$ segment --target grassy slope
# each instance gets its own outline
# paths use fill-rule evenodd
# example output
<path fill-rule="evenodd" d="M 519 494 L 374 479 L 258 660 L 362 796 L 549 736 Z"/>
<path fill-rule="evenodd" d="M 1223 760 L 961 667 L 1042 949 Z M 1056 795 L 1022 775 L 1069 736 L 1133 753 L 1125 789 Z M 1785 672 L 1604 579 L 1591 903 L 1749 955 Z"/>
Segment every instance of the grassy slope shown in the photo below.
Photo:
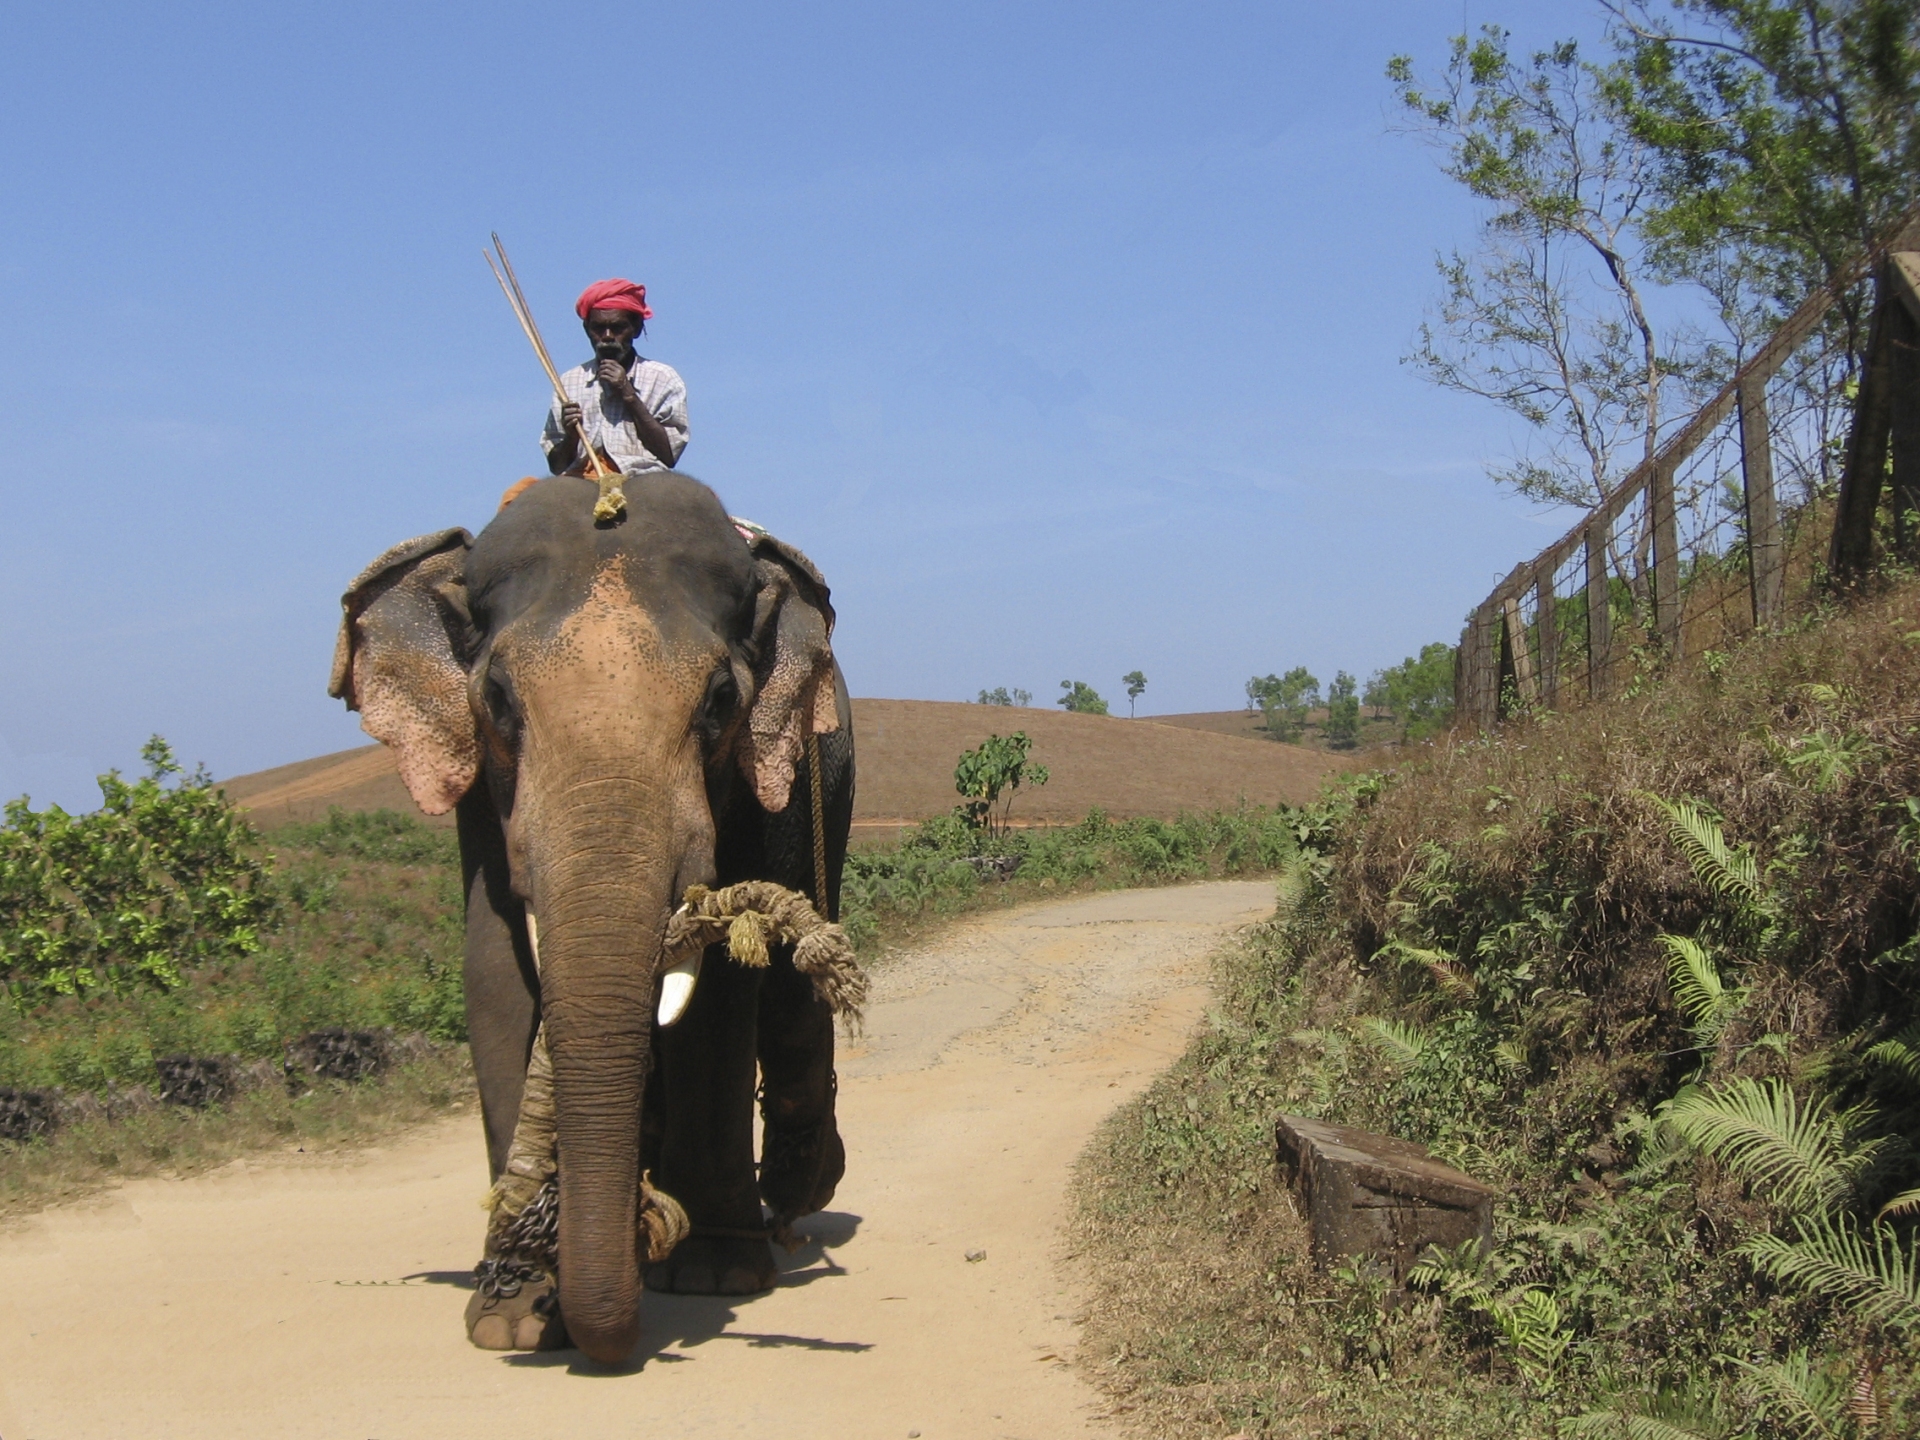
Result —
<path fill-rule="evenodd" d="M 1329 826 L 1320 863 L 1297 872 L 1297 901 L 1222 960 L 1219 1019 L 1151 1093 L 1110 1122 L 1082 1164 L 1077 1242 L 1102 1276 L 1088 1334 L 1092 1370 L 1150 1427 L 1203 1435 L 1548 1436 L 1565 1418 L 1603 1407 L 1696 1412 L 1683 1434 L 1809 1435 L 1753 1389 L 1753 1371 L 1803 1350 L 1841 1395 L 1876 1367 L 1882 1435 L 1920 1430 L 1920 1351 L 1906 1333 L 1759 1277 L 1737 1247 L 1757 1233 L 1792 1235 L 1793 1206 L 1682 1148 L 1648 1116 L 1690 1080 L 1777 1079 L 1863 1110 L 1850 1144 L 1885 1141 L 1845 1206 L 1857 1218 L 1915 1179 L 1920 1090 L 1867 1060 L 1872 1044 L 1915 1020 L 1919 829 L 1906 802 L 1920 790 L 1920 587 L 1909 584 L 1844 616 L 1817 617 L 1797 634 L 1755 641 L 1606 707 L 1511 726 L 1495 739 L 1439 750 Z M 1487 1313 L 1434 1298 L 1389 1308 L 1367 1274 L 1315 1275 L 1304 1262 L 1302 1228 L 1273 1177 L 1271 1119 L 1282 1110 L 1323 1116 L 1416 1138 L 1508 1192 L 1498 1223 L 1506 1296 L 1533 1284 L 1560 1306 L 1566 1351 L 1530 1375 Z M 1724 815 L 1726 838 L 1757 853 L 1764 904 L 1737 903 L 1701 883 L 1648 795 L 1697 798 Z M 1718 1036 L 1701 1036 L 1674 1007 L 1662 932 L 1701 938 L 1741 1001 Z"/>

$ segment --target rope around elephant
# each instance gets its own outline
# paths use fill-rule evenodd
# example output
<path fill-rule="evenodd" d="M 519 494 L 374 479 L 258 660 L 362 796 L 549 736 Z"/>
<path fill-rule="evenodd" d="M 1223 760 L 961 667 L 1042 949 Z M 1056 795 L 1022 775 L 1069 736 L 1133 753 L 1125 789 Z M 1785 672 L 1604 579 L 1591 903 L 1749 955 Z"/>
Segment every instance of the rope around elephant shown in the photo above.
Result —
<path fill-rule="evenodd" d="M 661 969 L 679 964 L 724 939 L 731 959 L 752 969 L 769 966 L 771 944 L 792 944 L 795 969 L 811 978 L 816 994 L 851 1028 L 857 1027 L 868 995 L 868 982 L 842 926 L 825 921 L 805 895 L 768 881 L 747 881 L 715 890 L 692 885 L 667 926 Z M 507 1295 L 520 1288 L 522 1269 L 558 1270 L 558 1161 L 551 1057 L 543 1024 L 534 1039 L 521 1107 L 507 1161 L 485 1202 L 491 1214 L 480 1280 Z M 645 1171 L 640 1182 L 639 1237 L 646 1259 L 661 1262 L 690 1231 L 688 1217 L 674 1198 L 652 1187 Z"/>

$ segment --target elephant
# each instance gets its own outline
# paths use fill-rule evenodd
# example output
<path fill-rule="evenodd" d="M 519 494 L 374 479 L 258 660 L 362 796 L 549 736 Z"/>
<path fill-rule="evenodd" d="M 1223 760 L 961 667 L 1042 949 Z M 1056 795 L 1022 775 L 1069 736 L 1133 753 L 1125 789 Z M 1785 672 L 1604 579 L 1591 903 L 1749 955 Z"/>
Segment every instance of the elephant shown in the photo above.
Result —
<path fill-rule="evenodd" d="M 846 1165 L 835 1114 L 833 1014 L 780 946 L 765 969 L 728 963 L 726 945 L 710 947 L 683 1016 L 668 1029 L 657 1016 L 664 928 L 688 887 L 760 878 L 806 894 L 825 918 L 836 919 L 853 803 L 854 763 L 849 693 L 830 646 L 834 615 L 825 581 L 800 552 L 728 516 L 712 489 L 671 470 L 632 485 L 624 520 L 595 521 L 595 482 L 562 474 L 518 488 L 477 538 L 449 529 L 389 548 L 347 590 L 330 692 L 361 713 L 364 730 L 393 749 L 407 791 L 429 816 L 455 811 L 465 891 L 465 1001 L 490 1169 L 498 1181 L 513 1135 L 537 1031 L 550 1057 L 558 1165 L 557 1323 L 469 1332 L 485 1348 L 545 1348 L 569 1340 L 596 1363 L 620 1364 L 638 1343 L 642 1289 L 739 1295 L 770 1289 L 777 1272 L 768 1236 L 830 1201 Z M 665 1259 L 648 1264 L 635 1230 L 648 1176 L 682 1206 L 692 1230 Z M 759 1167 L 752 1151 L 757 1068 L 762 1135 Z"/>

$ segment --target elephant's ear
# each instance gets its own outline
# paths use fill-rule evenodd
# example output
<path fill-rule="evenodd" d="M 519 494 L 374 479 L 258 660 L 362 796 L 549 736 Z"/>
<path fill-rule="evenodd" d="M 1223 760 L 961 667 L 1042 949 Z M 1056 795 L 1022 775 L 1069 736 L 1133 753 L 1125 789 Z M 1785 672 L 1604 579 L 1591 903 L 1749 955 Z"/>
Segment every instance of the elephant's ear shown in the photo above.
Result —
<path fill-rule="evenodd" d="M 757 535 L 752 543 L 760 585 L 754 619 L 754 686 L 739 763 L 763 807 L 771 813 L 784 810 L 792 790 L 796 766 L 807 734 L 826 734 L 839 728 L 830 639 L 835 618 L 825 581 L 804 554 L 768 535 Z"/>
<path fill-rule="evenodd" d="M 481 762 L 478 729 L 469 705 L 464 655 L 470 623 L 462 568 L 473 537 L 462 528 L 422 536 L 390 548 L 363 571 L 342 598 L 343 615 L 328 692 L 362 714 L 362 729 L 395 751 L 401 777 L 416 804 L 429 816 L 446 813 L 472 785 Z"/>

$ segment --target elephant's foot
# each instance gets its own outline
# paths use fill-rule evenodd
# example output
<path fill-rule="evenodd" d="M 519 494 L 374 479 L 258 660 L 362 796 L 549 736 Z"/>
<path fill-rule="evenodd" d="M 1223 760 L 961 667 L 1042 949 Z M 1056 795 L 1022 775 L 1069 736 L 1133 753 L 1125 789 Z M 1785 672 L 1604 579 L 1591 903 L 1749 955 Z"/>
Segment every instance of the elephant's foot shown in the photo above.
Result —
<path fill-rule="evenodd" d="M 724 1295 L 752 1295 L 772 1289 L 778 1272 L 769 1242 L 763 1233 L 719 1231 L 697 1226 L 678 1244 L 668 1258 L 648 1267 L 645 1278 L 648 1289 L 664 1293 Z"/>
<path fill-rule="evenodd" d="M 813 1125 L 799 1126 L 779 1123 L 770 1115 L 764 1126 L 759 1181 L 760 1194 L 783 1227 L 792 1221 L 825 1208 L 830 1203 L 847 1164 L 845 1150 L 832 1112 Z"/>
<path fill-rule="evenodd" d="M 478 1348 L 498 1351 L 563 1349 L 569 1342 L 563 1321 L 559 1313 L 557 1282 L 552 1273 L 507 1261 L 486 1260 L 476 1267 L 477 1288 L 466 1309 L 465 1322 L 470 1341 Z"/>

